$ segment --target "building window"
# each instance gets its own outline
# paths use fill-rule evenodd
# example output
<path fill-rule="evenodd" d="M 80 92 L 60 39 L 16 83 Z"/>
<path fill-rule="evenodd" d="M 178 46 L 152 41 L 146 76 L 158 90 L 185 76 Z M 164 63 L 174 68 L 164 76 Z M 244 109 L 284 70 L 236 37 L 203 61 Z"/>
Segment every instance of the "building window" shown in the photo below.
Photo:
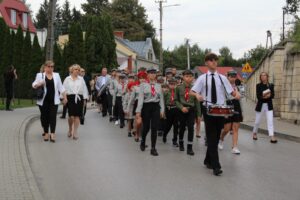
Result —
<path fill-rule="evenodd" d="M 28 28 L 28 14 L 27 13 L 23 13 L 22 18 L 23 26 L 24 28 Z"/>
<path fill-rule="evenodd" d="M 17 25 L 16 22 L 16 10 L 13 10 L 12 8 L 11 13 L 11 21 L 13 25 Z"/>

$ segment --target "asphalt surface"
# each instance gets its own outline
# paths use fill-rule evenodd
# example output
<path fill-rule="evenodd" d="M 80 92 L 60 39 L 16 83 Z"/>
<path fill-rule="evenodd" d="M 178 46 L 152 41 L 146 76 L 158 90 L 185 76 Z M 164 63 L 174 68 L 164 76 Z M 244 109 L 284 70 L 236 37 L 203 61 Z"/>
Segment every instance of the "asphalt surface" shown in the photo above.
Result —
<path fill-rule="evenodd" d="M 79 141 L 73 141 L 67 137 L 67 120 L 58 119 L 57 130 L 57 140 L 55 144 L 42 141 L 40 122 L 36 120 L 29 128 L 27 134 L 27 144 L 29 160 L 40 190 L 45 200 L 92 200 L 96 199 L 107 200 L 188 200 L 201 199 L 212 200 L 216 199 L 221 200 L 300 200 L 300 152 L 299 143 L 280 139 L 278 144 L 270 144 L 268 136 L 260 135 L 258 141 L 253 141 L 249 131 L 240 130 L 239 147 L 241 155 L 231 155 L 231 136 L 227 136 L 225 143 L 224 150 L 220 152 L 220 158 L 224 173 L 221 177 L 212 176 L 212 171 L 205 168 L 203 162 L 206 150 L 203 138 L 194 140 L 194 146 L 195 156 L 189 156 L 175 148 L 171 144 L 171 133 L 169 135 L 167 144 L 163 144 L 160 137 L 157 146 L 159 157 L 151 157 L 149 147 L 145 152 L 141 152 L 138 145 L 132 138 L 128 138 L 126 129 L 121 129 L 113 124 L 108 122 L 108 118 L 103 118 L 94 110 L 89 110 L 86 117 L 86 124 L 79 129 Z M 204 136 L 204 129 L 202 124 L 201 136 Z M 150 144 L 150 134 L 146 143 Z"/>

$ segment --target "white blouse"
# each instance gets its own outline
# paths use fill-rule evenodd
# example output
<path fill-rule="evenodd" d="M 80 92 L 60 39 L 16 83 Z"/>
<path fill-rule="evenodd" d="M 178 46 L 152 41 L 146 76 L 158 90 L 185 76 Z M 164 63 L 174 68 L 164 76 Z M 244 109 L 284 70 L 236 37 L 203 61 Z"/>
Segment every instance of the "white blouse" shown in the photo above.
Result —
<path fill-rule="evenodd" d="M 79 96 L 79 95 L 83 95 L 84 100 L 85 99 L 89 99 L 87 98 L 89 97 L 87 87 L 84 80 L 81 76 L 78 76 L 77 79 L 74 80 L 72 77 L 73 76 L 69 76 L 65 78 L 63 85 L 65 89 L 66 93 L 66 95 L 74 95 L 76 96 L 75 101 L 76 104 L 77 102 L 77 100 L 81 100 Z"/>

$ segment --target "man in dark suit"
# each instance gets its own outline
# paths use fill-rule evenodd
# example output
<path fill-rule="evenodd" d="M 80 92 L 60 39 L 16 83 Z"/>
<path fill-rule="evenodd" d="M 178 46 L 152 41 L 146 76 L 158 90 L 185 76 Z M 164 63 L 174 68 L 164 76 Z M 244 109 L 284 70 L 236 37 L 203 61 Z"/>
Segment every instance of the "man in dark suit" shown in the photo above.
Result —
<path fill-rule="evenodd" d="M 101 72 L 101 76 L 98 77 L 96 83 L 96 87 L 95 85 L 97 92 L 98 90 L 98 99 L 100 96 L 101 101 L 98 103 L 102 104 L 102 115 L 103 117 L 107 116 L 107 112 L 109 108 L 108 96 L 109 94 L 109 85 L 111 81 L 111 79 L 109 75 L 107 73 L 107 69 L 108 68 L 104 67 Z"/>

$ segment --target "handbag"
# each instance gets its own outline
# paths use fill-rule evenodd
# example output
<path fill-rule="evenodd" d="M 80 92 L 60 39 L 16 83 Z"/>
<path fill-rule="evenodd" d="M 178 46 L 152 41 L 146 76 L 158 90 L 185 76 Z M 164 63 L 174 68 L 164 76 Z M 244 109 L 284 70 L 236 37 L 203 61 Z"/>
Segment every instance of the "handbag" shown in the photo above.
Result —
<path fill-rule="evenodd" d="M 36 95 L 36 99 L 39 100 L 43 99 L 44 95 L 44 86 L 41 86 L 36 89 L 35 90 Z M 43 72 L 42 74 L 42 79 L 43 77 Z"/>

